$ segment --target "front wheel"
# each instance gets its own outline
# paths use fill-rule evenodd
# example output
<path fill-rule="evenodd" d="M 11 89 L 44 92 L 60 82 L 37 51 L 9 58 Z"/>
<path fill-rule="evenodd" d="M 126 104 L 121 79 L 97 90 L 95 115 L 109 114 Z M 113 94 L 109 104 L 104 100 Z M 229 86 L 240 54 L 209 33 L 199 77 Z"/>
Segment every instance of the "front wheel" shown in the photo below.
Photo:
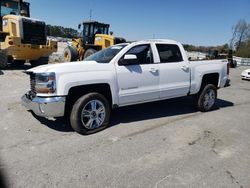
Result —
<path fill-rule="evenodd" d="M 197 109 L 201 111 L 201 112 L 205 112 L 210 111 L 213 107 L 217 98 L 217 88 L 212 84 L 208 84 L 197 94 L 196 105 L 197 105 Z"/>
<path fill-rule="evenodd" d="M 77 61 L 78 57 L 78 53 L 76 48 L 69 46 L 65 48 L 63 54 L 64 62 L 68 62 Z"/>
<path fill-rule="evenodd" d="M 84 59 L 97 52 L 95 49 L 89 48 L 91 49 L 86 50 L 86 52 L 84 54 Z"/>
<path fill-rule="evenodd" d="M 77 100 L 73 106 L 70 116 L 70 122 L 73 129 L 77 132 L 84 135 L 95 133 L 104 129 L 108 126 L 110 115 L 111 110 L 110 105 L 107 99 L 102 95 L 98 93 L 91 93 L 84 95 Z"/>

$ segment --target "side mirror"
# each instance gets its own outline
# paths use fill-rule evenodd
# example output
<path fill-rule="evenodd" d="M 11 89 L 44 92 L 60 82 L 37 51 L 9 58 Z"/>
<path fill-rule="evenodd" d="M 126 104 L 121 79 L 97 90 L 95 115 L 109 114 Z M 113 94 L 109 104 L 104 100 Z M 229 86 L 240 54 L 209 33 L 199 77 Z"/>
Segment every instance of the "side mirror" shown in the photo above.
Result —
<path fill-rule="evenodd" d="M 82 29 L 81 28 L 81 24 L 78 25 L 78 30 Z"/>
<path fill-rule="evenodd" d="M 120 65 L 126 65 L 124 66 L 129 65 L 134 65 L 139 64 L 139 62 L 137 56 L 132 54 L 127 54 L 123 57 L 125 58 L 120 59 L 118 63 Z"/>

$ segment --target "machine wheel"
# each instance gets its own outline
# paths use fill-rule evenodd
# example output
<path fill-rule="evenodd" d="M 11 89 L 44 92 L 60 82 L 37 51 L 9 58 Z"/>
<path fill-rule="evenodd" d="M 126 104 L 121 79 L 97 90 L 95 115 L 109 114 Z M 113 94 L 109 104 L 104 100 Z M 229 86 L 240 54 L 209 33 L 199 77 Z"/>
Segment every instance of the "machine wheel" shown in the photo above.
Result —
<path fill-rule="evenodd" d="M 78 53 L 76 49 L 73 47 L 69 46 L 65 48 L 63 54 L 64 62 L 68 62 L 77 61 L 78 57 Z"/>
<path fill-rule="evenodd" d="M 217 91 L 216 87 L 212 84 L 207 84 L 197 95 L 196 103 L 197 107 L 197 109 L 201 111 L 201 112 L 205 112 L 210 111 L 213 107 L 217 98 Z"/>
<path fill-rule="evenodd" d="M 70 122 L 73 129 L 77 132 L 84 135 L 91 134 L 95 133 L 104 129 L 108 127 L 111 109 L 108 100 L 102 95 L 98 93 L 90 93 L 85 95 L 84 95 L 77 100 L 73 106 L 70 116 Z"/>
<path fill-rule="evenodd" d="M 84 59 L 93 54 L 97 52 L 95 49 L 89 48 L 91 49 L 86 50 L 86 52 L 84 54 Z"/>
<path fill-rule="evenodd" d="M 8 58 L 4 51 L 1 51 L 0 49 L 0 68 L 2 69 L 7 68 L 8 64 Z"/>
<path fill-rule="evenodd" d="M 32 67 L 41 66 L 39 65 L 44 65 L 48 64 L 49 60 L 49 57 L 42 57 L 37 60 L 31 60 L 30 63 Z"/>
<path fill-rule="evenodd" d="M 13 64 L 17 66 L 20 66 L 25 64 L 26 60 L 13 60 Z"/>

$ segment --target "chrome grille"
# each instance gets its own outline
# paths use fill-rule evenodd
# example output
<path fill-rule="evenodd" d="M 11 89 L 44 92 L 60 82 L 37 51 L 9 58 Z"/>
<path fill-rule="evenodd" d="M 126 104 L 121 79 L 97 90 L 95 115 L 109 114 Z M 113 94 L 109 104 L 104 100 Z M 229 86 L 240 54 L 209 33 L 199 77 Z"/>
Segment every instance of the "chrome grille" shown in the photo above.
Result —
<path fill-rule="evenodd" d="M 36 82 L 35 76 L 36 77 L 34 73 L 31 73 L 30 76 L 30 85 L 32 94 L 35 94 L 36 92 L 35 88 Z"/>

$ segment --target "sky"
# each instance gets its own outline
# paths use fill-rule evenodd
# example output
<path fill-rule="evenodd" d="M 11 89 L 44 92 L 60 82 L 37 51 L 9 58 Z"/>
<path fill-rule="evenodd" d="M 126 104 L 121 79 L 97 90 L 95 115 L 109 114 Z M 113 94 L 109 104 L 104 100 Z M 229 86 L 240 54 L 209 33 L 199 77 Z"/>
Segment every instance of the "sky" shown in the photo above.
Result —
<path fill-rule="evenodd" d="M 115 0 L 43 0 L 25 0 L 31 3 L 31 16 L 42 20 L 51 25 L 59 25 L 65 27 L 70 27 L 77 29 L 78 24 L 86 20 L 90 20 L 90 10 L 92 10 L 92 20 L 110 24 L 110 30 L 113 31 L 115 36 L 125 38 L 129 41 L 156 38 L 172 39 L 186 44 L 201 45 L 207 46 L 214 45 L 221 45 L 229 42 L 232 35 L 232 28 L 240 19 L 244 19 L 250 24 L 250 0 L 125 0 L 123 1 Z"/>

